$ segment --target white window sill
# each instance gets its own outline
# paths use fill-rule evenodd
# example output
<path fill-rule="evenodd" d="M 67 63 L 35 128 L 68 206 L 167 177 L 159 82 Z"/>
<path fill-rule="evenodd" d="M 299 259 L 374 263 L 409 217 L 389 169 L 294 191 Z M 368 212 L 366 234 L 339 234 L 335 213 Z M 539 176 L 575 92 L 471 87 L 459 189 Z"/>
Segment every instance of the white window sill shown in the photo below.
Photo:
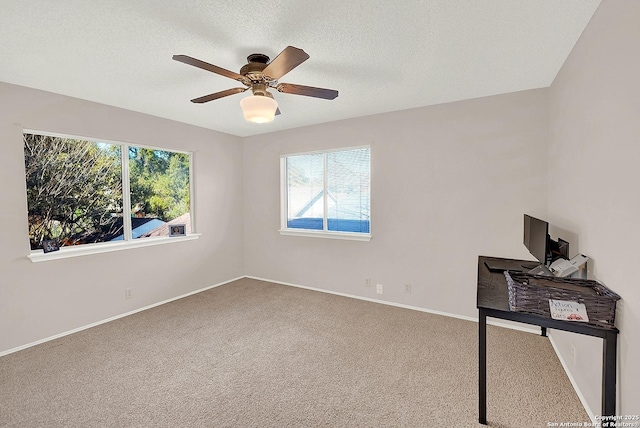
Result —
<path fill-rule="evenodd" d="M 371 234 L 362 233 L 340 232 L 323 231 L 304 229 L 280 229 L 279 231 L 281 235 L 294 236 L 335 239 L 361 241 L 370 241 L 371 237 Z"/>
<path fill-rule="evenodd" d="M 136 239 L 131 241 L 124 241 L 103 243 L 89 244 L 74 246 L 62 247 L 57 251 L 45 253 L 41 250 L 36 250 L 31 252 L 27 257 L 33 262 L 39 262 L 103 253 L 157 245 L 194 240 L 199 238 L 200 234 L 189 234 L 189 235 L 177 237 L 163 237 Z"/>

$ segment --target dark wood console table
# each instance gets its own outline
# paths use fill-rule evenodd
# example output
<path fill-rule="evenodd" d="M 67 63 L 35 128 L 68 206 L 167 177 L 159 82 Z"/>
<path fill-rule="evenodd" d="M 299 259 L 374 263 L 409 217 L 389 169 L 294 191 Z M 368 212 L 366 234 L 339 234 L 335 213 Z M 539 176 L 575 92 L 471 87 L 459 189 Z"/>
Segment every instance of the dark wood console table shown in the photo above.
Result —
<path fill-rule="evenodd" d="M 502 272 L 490 272 L 485 263 L 522 271 L 524 266 L 531 265 L 531 261 L 479 256 L 478 263 L 477 292 L 477 307 L 479 311 L 479 423 L 487 425 L 486 392 L 486 375 L 487 371 L 486 348 L 486 327 L 487 317 L 497 318 L 540 326 L 544 336 L 547 328 L 567 331 L 602 338 L 603 342 L 602 403 L 602 416 L 610 416 L 616 414 L 616 367 L 617 335 L 619 331 L 615 328 L 609 329 L 581 323 L 554 319 L 532 314 L 510 311 L 508 300 L 508 288 L 506 278 Z"/>

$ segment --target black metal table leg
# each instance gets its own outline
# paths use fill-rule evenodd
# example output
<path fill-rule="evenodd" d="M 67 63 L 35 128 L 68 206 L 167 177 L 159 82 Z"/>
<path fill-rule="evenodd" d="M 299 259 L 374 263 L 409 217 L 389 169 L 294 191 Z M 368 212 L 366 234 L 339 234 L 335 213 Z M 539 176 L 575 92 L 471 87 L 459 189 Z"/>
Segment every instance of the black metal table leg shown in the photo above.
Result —
<path fill-rule="evenodd" d="M 616 414 L 616 410 L 615 406 L 616 400 L 616 390 L 617 338 L 617 334 L 613 332 L 607 332 L 604 338 L 603 347 L 603 360 L 602 393 L 602 416 L 612 416 Z"/>
<path fill-rule="evenodd" d="M 487 424 L 486 411 L 486 369 L 487 371 L 486 362 L 486 314 L 483 309 L 479 309 L 479 423 L 486 425 Z"/>

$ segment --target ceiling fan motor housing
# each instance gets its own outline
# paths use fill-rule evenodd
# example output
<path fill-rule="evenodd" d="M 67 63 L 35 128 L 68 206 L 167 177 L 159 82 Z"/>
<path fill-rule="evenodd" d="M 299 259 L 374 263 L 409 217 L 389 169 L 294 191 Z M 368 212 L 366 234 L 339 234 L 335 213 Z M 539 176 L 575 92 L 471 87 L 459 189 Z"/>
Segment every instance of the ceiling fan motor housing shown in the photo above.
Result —
<path fill-rule="evenodd" d="M 247 77 L 254 83 L 266 82 L 275 80 L 264 75 L 263 70 L 266 68 L 270 58 L 267 55 L 256 53 L 247 56 L 248 63 L 243 66 L 240 70 L 240 74 Z"/>

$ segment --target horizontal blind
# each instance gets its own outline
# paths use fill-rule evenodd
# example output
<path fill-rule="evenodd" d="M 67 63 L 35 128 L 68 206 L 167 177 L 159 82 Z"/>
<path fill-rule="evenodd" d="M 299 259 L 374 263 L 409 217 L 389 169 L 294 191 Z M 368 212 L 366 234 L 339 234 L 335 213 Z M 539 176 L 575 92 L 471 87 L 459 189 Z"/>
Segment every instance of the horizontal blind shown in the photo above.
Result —
<path fill-rule="evenodd" d="M 327 152 L 327 206 L 328 230 L 335 231 L 370 233 L 370 148 L 361 148 L 354 150 Z"/>
<path fill-rule="evenodd" d="M 287 186 L 287 227 L 294 228 L 323 230 L 324 204 L 323 154 L 319 153 L 288 156 L 286 162 Z"/>

